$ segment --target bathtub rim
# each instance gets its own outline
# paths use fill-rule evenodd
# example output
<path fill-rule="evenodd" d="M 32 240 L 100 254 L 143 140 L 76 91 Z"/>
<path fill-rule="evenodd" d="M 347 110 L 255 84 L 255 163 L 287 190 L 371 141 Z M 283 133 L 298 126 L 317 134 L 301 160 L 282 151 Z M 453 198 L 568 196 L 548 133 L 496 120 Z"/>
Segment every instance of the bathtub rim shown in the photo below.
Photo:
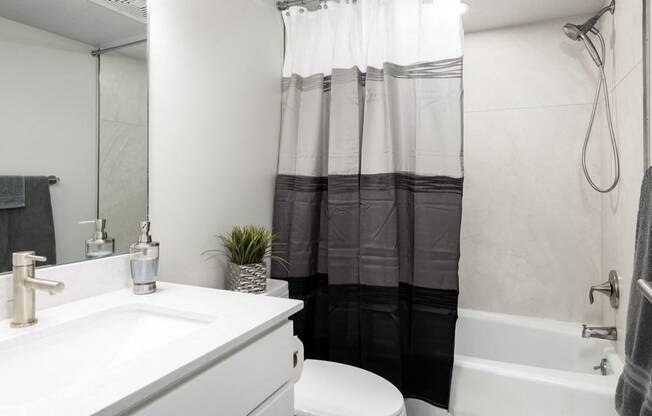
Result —
<path fill-rule="evenodd" d="M 616 350 L 616 342 L 603 340 L 590 340 L 603 348 L 603 356 L 607 359 L 612 373 L 605 376 L 599 374 L 583 373 L 501 361 L 455 353 L 453 365 L 476 370 L 494 372 L 500 375 L 519 378 L 525 380 L 535 379 L 545 383 L 574 388 L 597 393 L 614 394 L 618 379 L 623 370 L 623 362 Z M 530 329 L 533 327 L 560 334 L 581 337 L 581 324 L 573 322 L 492 312 L 463 308 L 458 308 L 458 316 L 462 318 L 482 320 Z"/>
<path fill-rule="evenodd" d="M 545 328 L 551 331 L 567 335 L 574 335 L 581 336 L 581 323 L 569 321 L 565 321 L 520 315 L 508 314 L 463 308 L 458 308 L 458 317 L 469 318 L 475 318 L 492 322 L 507 323 L 514 326 L 529 328 L 534 327 Z M 593 340 L 604 344 L 609 347 L 613 342 L 602 340 Z"/>

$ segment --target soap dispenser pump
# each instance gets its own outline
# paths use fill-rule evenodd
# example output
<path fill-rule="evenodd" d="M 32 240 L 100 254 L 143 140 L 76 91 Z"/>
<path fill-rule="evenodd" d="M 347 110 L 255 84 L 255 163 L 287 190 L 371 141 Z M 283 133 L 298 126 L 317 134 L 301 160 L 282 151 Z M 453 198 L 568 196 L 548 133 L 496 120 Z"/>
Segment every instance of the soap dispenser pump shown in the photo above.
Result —
<path fill-rule="evenodd" d="M 108 237 L 106 230 L 106 219 L 96 219 L 92 220 L 82 221 L 78 224 L 88 224 L 93 223 L 95 227 L 93 238 L 86 240 L 85 247 L 85 251 L 86 259 L 96 259 L 110 256 L 114 254 L 115 246 L 115 239 Z"/>
<path fill-rule="evenodd" d="M 150 233 L 150 221 L 140 221 L 140 233 L 137 242 L 130 245 L 130 256 L 131 272 L 134 285 L 133 290 L 134 294 L 140 295 L 152 293 L 156 291 L 156 278 L 158 273 L 159 257 L 159 243 L 152 241 Z"/>

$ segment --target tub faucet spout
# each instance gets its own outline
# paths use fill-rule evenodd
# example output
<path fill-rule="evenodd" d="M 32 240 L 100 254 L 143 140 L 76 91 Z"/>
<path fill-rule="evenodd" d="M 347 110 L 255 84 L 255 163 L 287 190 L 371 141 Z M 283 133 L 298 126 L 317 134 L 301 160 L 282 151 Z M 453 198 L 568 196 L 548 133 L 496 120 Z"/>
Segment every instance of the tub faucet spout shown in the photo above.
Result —
<path fill-rule="evenodd" d="M 616 341 L 617 339 L 617 327 L 593 326 L 588 326 L 584 323 L 582 326 L 582 338 L 592 338 L 609 340 Z"/>

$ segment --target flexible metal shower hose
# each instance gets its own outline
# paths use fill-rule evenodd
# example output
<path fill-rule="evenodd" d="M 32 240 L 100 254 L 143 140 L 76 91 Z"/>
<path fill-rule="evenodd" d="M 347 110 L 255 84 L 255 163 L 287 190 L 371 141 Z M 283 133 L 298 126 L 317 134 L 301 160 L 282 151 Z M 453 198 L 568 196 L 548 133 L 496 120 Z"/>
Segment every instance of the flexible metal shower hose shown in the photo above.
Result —
<path fill-rule="evenodd" d="M 590 118 L 582 150 L 582 168 L 585 176 L 592 188 L 601 193 L 607 193 L 613 190 L 618 184 L 620 177 L 620 157 L 613 125 L 608 87 L 604 69 L 605 43 L 601 34 L 596 29 L 594 32 L 600 40 L 602 52 L 602 65 L 598 66 L 600 77 L 596 91 L 594 101 Z M 615 172 L 613 181 L 610 186 L 603 188 L 599 187 L 592 179 L 587 167 L 586 159 L 587 157 L 587 150 L 590 139 L 601 91 L 604 88 L 605 96 L 605 107 L 611 143 L 614 162 Z"/>

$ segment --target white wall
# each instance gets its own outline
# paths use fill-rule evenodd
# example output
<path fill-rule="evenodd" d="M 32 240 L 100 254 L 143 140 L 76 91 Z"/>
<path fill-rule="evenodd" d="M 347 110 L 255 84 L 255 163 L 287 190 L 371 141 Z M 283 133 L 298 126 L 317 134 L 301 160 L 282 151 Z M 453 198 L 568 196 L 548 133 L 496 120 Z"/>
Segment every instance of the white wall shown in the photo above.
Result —
<path fill-rule="evenodd" d="M 629 294 L 632 280 L 636 223 L 641 183 L 643 175 L 643 79 L 642 56 L 642 4 L 640 0 L 618 0 L 615 15 L 604 20 L 603 31 L 609 47 L 607 65 L 607 75 L 610 85 L 616 133 L 620 150 L 622 171 L 620 184 L 616 190 L 602 198 L 602 216 L 603 228 L 602 251 L 602 277 L 606 277 L 610 269 L 618 270 L 621 280 L 621 304 L 618 310 L 612 309 L 607 302 L 603 302 L 606 324 L 617 324 L 619 340 L 618 345 L 619 353 L 623 354 Z M 604 184 L 612 178 L 612 163 L 605 120 L 601 115 L 599 121 L 603 147 Z"/>
<path fill-rule="evenodd" d="M 465 179 L 460 268 L 460 302 L 462 307 L 514 314 L 584 322 L 600 322 L 602 314 L 600 305 L 589 306 L 587 292 L 590 285 L 604 280 L 600 269 L 601 255 L 601 197 L 589 187 L 581 171 L 580 154 L 596 81 L 595 68 L 579 43 L 569 41 L 560 30 L 565 21 L 583 20 L 577 18 L 550 21 L 541 23 L 468 34 L 465 39 Z M 600 141 L 595 141 L 591 149 L 590 170 L 600 173 Z"/>
<path fill-rule="evenodd" d="M 129 246 L 137 240 L 139 222 L 147 218 L 147 65 L 146 61 L 129 57 L 121 53 L 114 52 L 101 55 L 100 120 L 100 193 L 99 216 L 107 219 L 107 231 L 111 237 L 115 238 L 115 253 L 125 253 L 129 251 Z"/>
<path fill-rule="evenodd" d="M 62 182 L 50 188 L 53 207 L 58 264 L 84 259 L 84 242 L 92 233 L 92 228 L 78 225 L 77 221 L 95 218 L 96 189 L 96 61 L 90 54 L 91 46 L 5 19 L 0 19 L 0 175 L 58 175 Z"/>
<path fill-rule="evenodd" d="M 161 277 L 165 280 L 214 287 L 223 287 L 223 267 L 217 260 L 201 257 L 201 251 L 219 246 L 214 234 L 228 231 L 235 224 L 253 223 L 270 226 L 271 222 L 280 120 L 282 53 L 282 25 L 274 2 L 266 0 L 237 1 L 173 0 L 158 0 L 150 3 L 150 192 L 150 213 L 153 237 L 161 242 Z"/>

